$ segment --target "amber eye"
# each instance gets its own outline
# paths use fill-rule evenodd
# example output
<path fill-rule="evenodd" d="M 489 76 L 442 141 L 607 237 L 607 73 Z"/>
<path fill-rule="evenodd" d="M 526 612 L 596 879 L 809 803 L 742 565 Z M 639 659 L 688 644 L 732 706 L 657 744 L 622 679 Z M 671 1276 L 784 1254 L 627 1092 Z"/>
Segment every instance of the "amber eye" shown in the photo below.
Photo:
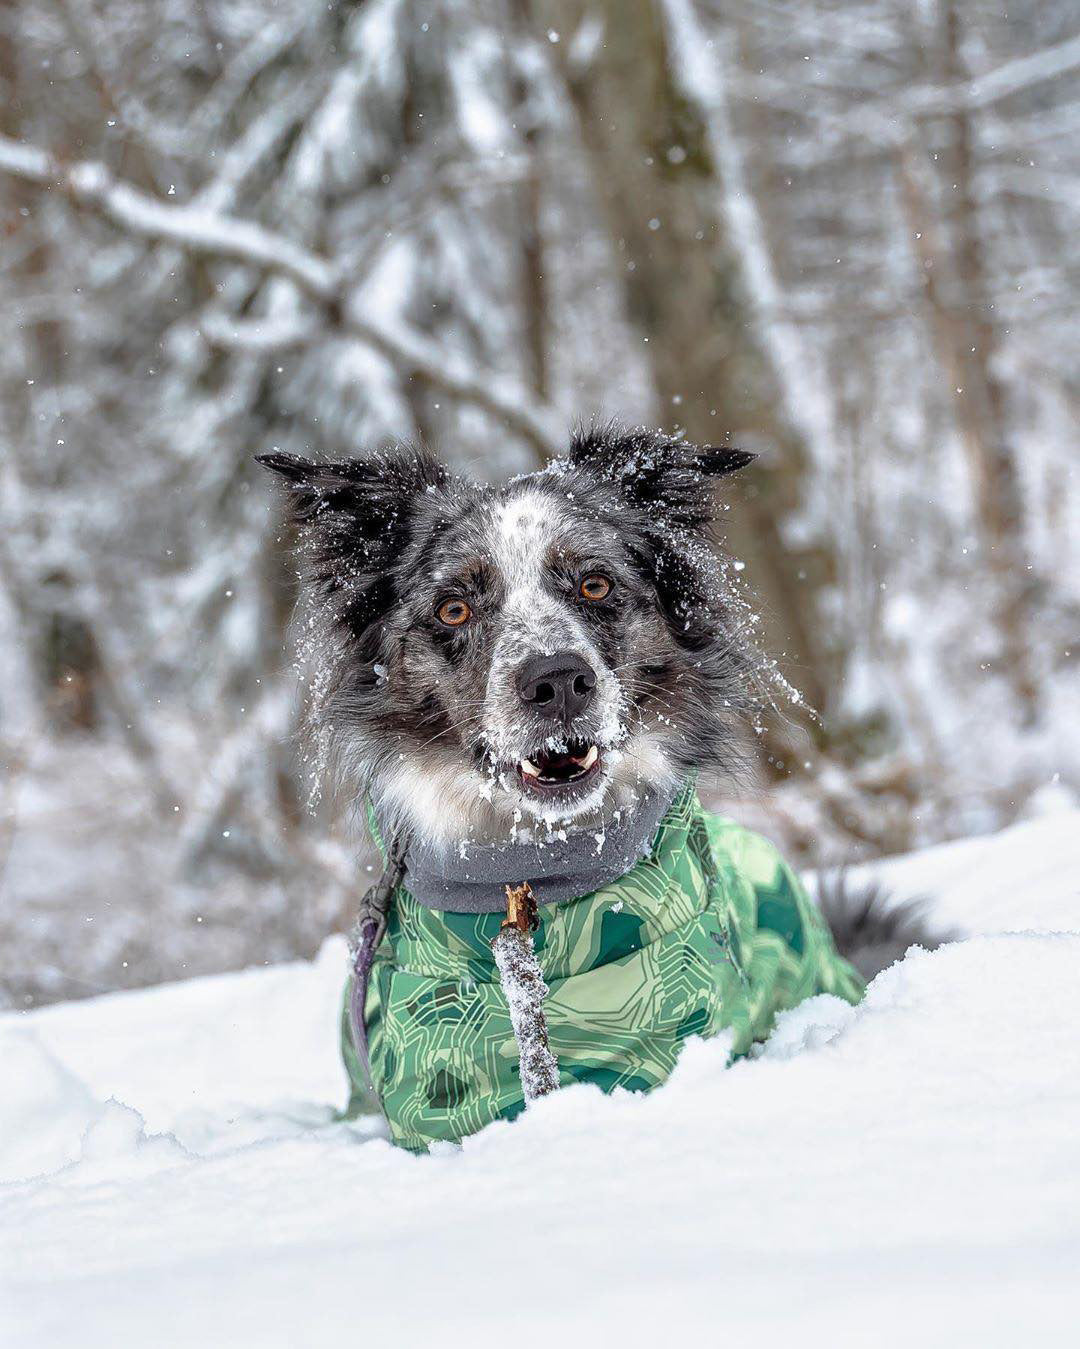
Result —
<path fill-rule="evenodd" d="M 435 610 L 438 618 L 444 625 L 452 627 L 459 627 L 468 621 L 472 612 L 469 605 L 463 600 L 454 598 L 442 601 Z"/>
<path fill-rule="evenodd" d="M 580 596 L 588 600 L 597 601 L 605 599 L 610 593 L 612 589 L 612 582 L 605 576 L 598 574 L 591 574 L 582 578 L 579 588 Z"/>

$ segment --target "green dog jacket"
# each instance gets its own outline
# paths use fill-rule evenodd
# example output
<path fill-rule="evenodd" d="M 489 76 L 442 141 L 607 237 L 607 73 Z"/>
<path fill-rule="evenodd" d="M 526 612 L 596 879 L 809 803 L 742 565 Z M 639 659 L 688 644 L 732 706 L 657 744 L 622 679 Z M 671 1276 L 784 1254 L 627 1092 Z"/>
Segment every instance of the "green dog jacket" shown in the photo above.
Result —
<path fill-rule="evenodd" d="M 733 1058 L 770 1034 L 777 1013 L 822 992 L 856 1003 L 866 990 L 860 975 L 837 952 L 824 920 L 774 846 L 755 833 L 704 810 L 691 783 L 678 794 L 656 831 L 650 851 L 621 878 L 577 899 L 540 906 L 535 948 L 549 991 L 545 1004 L 550 1046 L 559 1063 L 560 1086 L 589 1081 L 604 1090 L 649 1091 L 669 1078 L 686 1038 L 733 1031 Z M 517 1044 L 491 949 L 504 915 L 443 912 L 424 907 L 400 884 L 393 893 L 385 933 L 375 954 L 365 1006 L 371 1085 L 396 1144 L 420 1152 L 437 1140 L 458 1141 L 497 1119 L 512 1119 L 523 1107 Z M 352 1086 L 350 1113 L 371 1109 L 371 1091 L 344 1016 L 343 1053 Z"/>

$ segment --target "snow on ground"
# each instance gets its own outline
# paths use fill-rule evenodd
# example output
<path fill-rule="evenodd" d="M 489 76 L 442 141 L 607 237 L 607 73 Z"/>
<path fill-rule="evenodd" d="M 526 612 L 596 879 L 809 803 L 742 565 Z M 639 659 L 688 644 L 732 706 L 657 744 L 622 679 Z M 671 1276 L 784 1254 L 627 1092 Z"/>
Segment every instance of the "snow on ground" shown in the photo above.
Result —
<path fill-rule="evenodd" d="M 979 934 L 930 954 L 916 951 L 877 979 L 859 1009 L 822 997 L 786 1016 L 761 1057 L 725 1071 L 723 1043 L 691 1043 L 671 1084 L 648 1097 L 608 1097 L 581 1085 L 540 1101 L 520 1119 L 422 1159 L 391 1149 L 373 1122 L 334 1123 L 344 1086 L 335 1051 L 344 944 L 332 940 L 316 960 L 0 1016 L 0 1344 L 7 1346 L 216 1346 L 641 1344 L 705 1334 L 710 1342 L 897 1346 L 1063 1344 L 1080 1312 L 1080 812 L 1027 822 L 995 837 L 948 845 L 880 868 L 899 896 L 930 893 L 943 920 Z"/>

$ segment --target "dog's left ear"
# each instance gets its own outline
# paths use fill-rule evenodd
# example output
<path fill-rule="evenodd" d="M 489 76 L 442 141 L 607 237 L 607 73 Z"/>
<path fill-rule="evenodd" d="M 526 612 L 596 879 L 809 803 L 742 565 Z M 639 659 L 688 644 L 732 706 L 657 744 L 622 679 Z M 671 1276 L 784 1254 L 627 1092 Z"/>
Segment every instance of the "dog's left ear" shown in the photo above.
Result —
<path fill-rule="evenodd" d="M 649 430 L 628 430 L 612 425 L 584 429 L 573 437 L 568 458 L 574 468 L 582 469 L 617 487 L 624 499 L 653 517 L 658 517 L 683 530 L 700 531 L 713 520 L 718 510 L 713 481 L 743 468 L 757 458 L 754 454 L 737 448 L 718 446 L 697 446 L 680 437 Z"/>

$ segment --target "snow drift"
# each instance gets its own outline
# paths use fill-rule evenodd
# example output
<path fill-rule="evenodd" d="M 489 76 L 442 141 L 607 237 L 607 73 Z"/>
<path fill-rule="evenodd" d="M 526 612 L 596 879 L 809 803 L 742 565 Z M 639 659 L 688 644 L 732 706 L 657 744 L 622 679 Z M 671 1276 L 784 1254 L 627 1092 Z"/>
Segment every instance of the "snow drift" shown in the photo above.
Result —
<path fill-rule="evenodd" d="M 1080 818 L 1072 812 L 893 864 L 898 896 L 930 890 L 947 922 L 982 932 L 930 954 L 916 950 L 877 978 L 858 1009 L 822 996 L 786 1015 L 760 1057 L 725 1071 L 723 1042 L 691 1042 L 670 1085 L 644 1098 L 575 1087 L 538 1101 L 522 1118 L 420 1159 L 390 1148 L 376 1121 L 335 1122 L 345 1085 L 335 1053 L 345 943 L 330 941 L 317 960 L 0 1017 L 0 1252 L 0 1344 L 178 1345 L 471 1344 L 645 1343 L 663 1336 L 841 1345 L 1050 1342 L 1075 1323 L 1080 1245 Z M 1006 932 L 1047 921 L 1061 930 Z"/>

